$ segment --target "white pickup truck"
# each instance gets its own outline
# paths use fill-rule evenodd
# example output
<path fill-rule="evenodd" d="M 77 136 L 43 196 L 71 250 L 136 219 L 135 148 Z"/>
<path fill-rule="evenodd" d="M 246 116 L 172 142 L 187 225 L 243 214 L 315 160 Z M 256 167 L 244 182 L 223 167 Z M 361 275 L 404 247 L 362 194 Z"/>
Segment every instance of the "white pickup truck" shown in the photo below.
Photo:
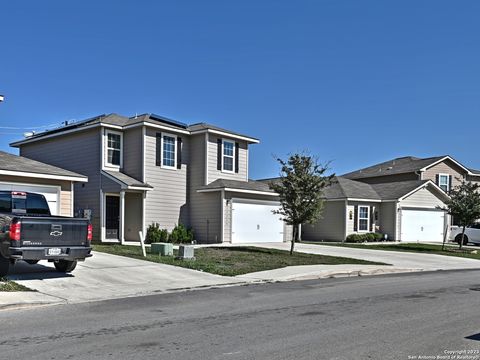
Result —
<path fill-rule="evenodd" d="M 472 243 L 476 245 L 480 245 L 480 222 L 472 226 L 465 229 L 464 241 L 463 244 Z M 462 235 L 462 227 L 458 226 L 451 226 L 450 231 L 450 240 L 455 242 L 460 243 Z"/>

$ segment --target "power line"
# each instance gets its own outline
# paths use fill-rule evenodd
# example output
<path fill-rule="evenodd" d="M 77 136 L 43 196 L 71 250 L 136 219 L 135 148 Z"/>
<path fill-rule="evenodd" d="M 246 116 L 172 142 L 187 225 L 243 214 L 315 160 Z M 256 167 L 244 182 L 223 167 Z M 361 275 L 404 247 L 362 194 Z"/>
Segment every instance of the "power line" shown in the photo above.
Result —
<path fill-rule="evenodd" d="M 44 128 L 55 126 L 59 126 L 59 123 L 55 123 L 53 124 L 45 125 L 33 127 L 12 127 L 0 126 L 0 129 L 9 130 L 30 130 Z"/>

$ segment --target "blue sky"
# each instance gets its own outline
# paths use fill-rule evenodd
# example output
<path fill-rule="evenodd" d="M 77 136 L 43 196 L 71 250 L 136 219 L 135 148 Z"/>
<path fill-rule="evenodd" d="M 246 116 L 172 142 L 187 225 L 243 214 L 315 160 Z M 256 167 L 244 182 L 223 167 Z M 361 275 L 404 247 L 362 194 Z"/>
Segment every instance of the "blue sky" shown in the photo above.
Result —
<path fill-rule="evenodd" d="M 480 110 L 480 1 L 375 1 L 341 0 L 283 1 L 277 0 L 207 1 L 18 1 L 2 2 L 0 14 L 0 94 L 7 96 L 0 108 L 0 149 L 15 152 L 8 143 L 21 137 L 22 129 L 8 129 L 4 127 L 32 128 L 72 119 L 79 120 L 98 114 L 115 112 L 126 115 L 151 112 L 189 123 L 203 121 L 260 138 L 262 144 L 251 146 L 250 177 L 255 178 L 275 176 L 279 170 L 271 155 L 285 157 L 290 152 L 308 150 L 325 162 L 330 161 L 332 170 L 339 174 L 398 156 L 428 156 L 450 154 L 469 167 L 480 168 L 478 145 Z"/>

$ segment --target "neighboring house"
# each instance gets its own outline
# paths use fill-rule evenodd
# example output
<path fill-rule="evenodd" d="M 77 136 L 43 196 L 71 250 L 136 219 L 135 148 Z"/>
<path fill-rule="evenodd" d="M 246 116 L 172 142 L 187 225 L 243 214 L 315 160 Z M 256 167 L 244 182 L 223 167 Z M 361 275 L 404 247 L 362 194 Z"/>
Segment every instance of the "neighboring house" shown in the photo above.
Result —
<path fill-rule="evenodd" d="M 89 177 L 89 183 L 75 186 L 75 208 L 80 211 L 90 208 L 95 231 L 94 238 L 103 241 L 122 242 L 139 240 L 139 231 L 145 232 L 147 226 L 155 222 L 171 231 L 178 222 L 193 228 L 196 240 L 203 243 L 274 241 L 283 241 L 289 238 L 290 230 L 271 210 L 279 206 L 277 195 L 265 185 L 248 179 L 249 145 L 259 143 L 258 139 L 203 123 L 188 125 L 153 114 L 145 114 L 129 118 L 115 114 L 100 116 L 53 130 L 43 132 L 11 144 L 20 149 L 21 155 L 84 174 Z"/>
<path fill-rule="evenodd" d="M 84 183 L 88 181 L 87 177 L 74 172 L 23 157 L 0 151 L 0 190 L 28 192 L 38 193 L 44 195 L 48 203 L 52 215 L 74 216 L 73 200 L 75 183 Z"/>
<path fill-rule="evenodd" d="M 379 232 L 387 234 L 390 239 L 399 241 L 432 242 L 442 242 L 451 222 L 450 216 L 440 209 L 448 197 L 448 191 L 465 179 L 471 181 L 480 182 L 480 172 L 468 168 L 449 156 L 441 156 L 429 158 L 403 157 L 384 162 L 337 177 L 338 182 L 325 191 L 325 207 L 322 219 L 313 225 L 303 225 L 302 230 L 302 238 L 306 240 L 330 240 L 343 241 L 349 234 L 371 232 Z"/>

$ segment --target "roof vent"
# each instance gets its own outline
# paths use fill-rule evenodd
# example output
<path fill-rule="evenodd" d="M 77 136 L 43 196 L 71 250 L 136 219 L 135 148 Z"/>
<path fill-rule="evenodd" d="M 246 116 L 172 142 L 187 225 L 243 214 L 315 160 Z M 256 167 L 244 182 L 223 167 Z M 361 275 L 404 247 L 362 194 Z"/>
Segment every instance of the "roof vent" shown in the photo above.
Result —
<path fill-rule="evenodd" d="M 389 167 L 387 167 L 386 170 L 391 170 L 394 168 L 391 166 Z"/>
<path fill-rule="evenodd" d="M 27 132 L 23 133 L 23 136 L 26 138 L 28 138 L 33 136 L 37 133 L 34 131 L 30 131 L 32 132 Z"/>

